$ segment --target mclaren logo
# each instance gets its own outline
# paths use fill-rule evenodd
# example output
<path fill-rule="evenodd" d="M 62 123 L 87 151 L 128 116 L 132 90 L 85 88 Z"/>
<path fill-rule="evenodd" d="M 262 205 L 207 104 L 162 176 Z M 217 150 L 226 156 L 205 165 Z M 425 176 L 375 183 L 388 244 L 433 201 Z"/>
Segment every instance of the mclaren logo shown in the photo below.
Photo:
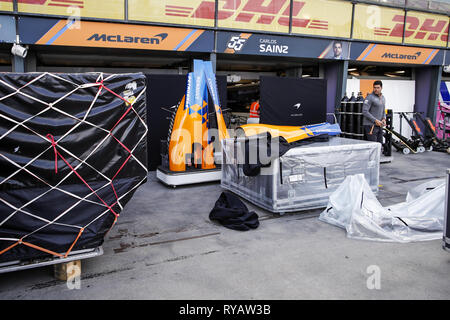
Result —
<path fill-rule="evenodd" d="M 297 103 L 292 106 L 295 110 L 294 112 L 296 111 L 298 112 L 301 107 L 301 103 L 299 103 L 301 102 Z M 303 115 L 303 113 L 294 113 L 289 116 L 293 117 L 302 117 Z"/>
<path fill-rule="evenodd" d="M 151 37 L 126 36 L 121 35 L 117 35 L 99 34 L 97 33 L 90 36 L 87 40 L 90 41 L 116 42 L 132 43 L 153 44 L 159 44 L 169 35 L 166 33 L 161 33 Z"/>
<path fill-rule="evenodd" d="M 417 59 L 421 54 L 421 52 L 416 52 L 415 54 L 411 55 L 405 54 L 393 53 L 385 52 L 382 56 L 382 58 L 393 59 L 412 60 L 417 60 Z"/>

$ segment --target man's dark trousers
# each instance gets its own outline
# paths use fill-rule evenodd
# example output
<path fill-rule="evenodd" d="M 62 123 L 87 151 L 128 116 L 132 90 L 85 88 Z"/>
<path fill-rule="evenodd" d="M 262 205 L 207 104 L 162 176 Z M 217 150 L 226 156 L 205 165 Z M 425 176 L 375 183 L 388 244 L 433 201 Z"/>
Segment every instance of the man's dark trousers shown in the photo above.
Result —
<path fill-rule="evenodd" d="M 378 142 L 382 144 L 383 142 L 383 131 L 381 127 L 374 125 L 373 127 L 373 131 L 371 125 L 365 125 L 364 128 L 364 134 L 365 140 L 370 141 Z M 371 129 L 372 131 L 372 134 L 370 134 L 370 133 Z"/>

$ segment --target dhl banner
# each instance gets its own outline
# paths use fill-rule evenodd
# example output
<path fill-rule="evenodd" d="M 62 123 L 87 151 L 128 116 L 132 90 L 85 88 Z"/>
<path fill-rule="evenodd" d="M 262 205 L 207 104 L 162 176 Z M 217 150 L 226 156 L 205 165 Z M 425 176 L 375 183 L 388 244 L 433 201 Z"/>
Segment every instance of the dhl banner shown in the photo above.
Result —
<path fill-rule="evenodd" d="M 124 0 L 18 0 L 18 12 L 33 13 L 51 15 L 74 16 L 85 17 L 101 18 L 108 19 L 118 19 L 123 20 L 125 17 L 125 4 Z"/>
<path fill-rule="evenodd" d="M 128 0 L 128 19 L 130 20 L 179 24 L 203 26 L 214 27 L 215 11 L 215 5 L 214 1 L 194 0 L 161 0 L 157 1 L 139 0 Z"/>
<path fill-rule="evenodd" d="M 357 4 L 355 7 L 355 11 L 353 33 L 353 38 L 357 39 L 373 41 L 395 42 L 400 43 L 402 42 L 404 19 L 404 10 L 389 8 L 373 5 Z"/>
<path fill-rule="evenodd" d="M 435 46 L 447 46 L 447 42 L 449 23 L 449 18 L 446 16 L 412 11 L 408 11 L 406 19 L 405 43 Z"/>
<path fill-rule="evenodd" d="M 291 7 L 291 0 L 273 0 L 269 1 L 255 0 L 226 0 L 219 1 L 218 12 L 218 27 L 239 29 L 269 31 L 278 32 L 289 32 L 289 19 Z M 292 3 L 292 31 L 299 34 L 323 35 L 341 37 L 349 37 L 351 24 L 351 3 L 347 1 L 319 0 L 294 0 Z"/>
<path fill-rule="evenodd" d="M 0 11 L 13 11 L 13 1 L 11 0 L 0 0 Z"/>
<path fill-rule="evenodd" d="M 423 65 L 441 65 L 443 61 L 444 50 L 433 48 L 427 48 L 413 47 L 389 45 L 382 44 L 352 43 L 351 52 L 351 59 L 359 61 L 381 62 L 390 63 L 412 64 Z"/>
<path fill-rule="evenodd" d="M 287 33 L 289 29 L 290 6 L 291 0 L 220 0 L 218 4 L 217 21 L 218 27 L 249 30 L 280 32 Z M 323 35 L 341 37 L 349 37 L 351 25 L 351 3 L 347 1 L 329 0 L 293 0 L 293 32 L 301 34 Z M 215 0 L 166 0 L 158 1 L 136 0 L 128 0 L 129 20 L 147 21 L 206 26 L 214 26 L 215 14 Z"/>
<path fill-rule="evenodd" d="M 10 43 L 14 43 L 16 39 L 16 32 L 15 19 L 13 16 L 5 15 L 0 15 L 0 43 L 3 42 Z"/>
<path fill-rule="evenodd" d="M 214 36 L 212 31 L 208 31 L 196 29 L 178 28 L 150 26 L 112 23 L 85 21 L 23 17 L 19 22 L 19 32 L 22 42 L 26 44 L 52 45 L 94 47 L 119 48 L 154 50 L 187 51 L 191 51 L 212 52 L 214 44 Z"/>
<path fill-rule="evenodd" d="M 304 34 L 339 37 L 349 38 L 350 36 L 352 13 L 352 6 L 351 2 L 347 1 L 319 0 L 305 0 L 303 1 L 293 1 L 292 32 L 300 34 Z"/>
<path fill-rule="evenodd" d="M 363 4 L 357 4 L 355 8 L 355 16 L 353 34 L 353 38 L 365 40 L 402 43 L 405 18 L 405 14 L 403 10 Z M 449 23 L 449 19 L 447 16 L 413 11 L 408 11 L 406 18 L 405 43 L 434 46 L 446 46 L 447 42 Z"/>
<path fill-rule="evenodd" d="M 282 32 L 287 33 L 289 30 L 290 0 L 273 0 L 269 1 L 247 0 L 227 0 L 223 1 L 219 1 L 218 12 L 218 27 L 238 29 L 259 30 L 263 31 Z"/>
<path fill-rule="evenodd" d="M 265 35 L 249 33 L 227 32 L 218 32 L 217 39 L 217 53 L 240 54 L 280 56 L 301 57 L 308 58 L 331 59 L 349 59 L 349 42 L 336 40 L 330 40 L 285 36 Z"/>

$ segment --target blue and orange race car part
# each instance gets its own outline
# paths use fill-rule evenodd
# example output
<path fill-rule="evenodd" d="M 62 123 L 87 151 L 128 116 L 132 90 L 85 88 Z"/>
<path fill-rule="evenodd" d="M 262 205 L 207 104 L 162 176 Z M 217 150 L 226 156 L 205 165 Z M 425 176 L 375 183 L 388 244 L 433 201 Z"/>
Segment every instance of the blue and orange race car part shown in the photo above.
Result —
<path fill-rule="evenodd" d="M 238 130 L 242 130 L 247 137 L 249 136 L 262 134 L 268 132 L 269 132 L 272 138 L 280 136 L 284 138 L 288 143 L 310 138 L 315 136 L 322 135 L 326 134 L 332 136 L 339 135 L 341 132 L 340 128 L 338 124 L 331 124 L 326 122 L 324 123 L 301 126 L 282 126 L 262 124 L 248 124 L 238 127 Z"/>
<path fill-rule="evenodd" d="M 187 165 L 203 169 L 211 169 L 215 168 L 213 153 L 213 142 L 209 134 L 208 99 L 208 88 L 213 100 L 216 113 L 219 132 L 219 140 L 229 137 L 226 128 L 221 109 L 218 94 L 215 76 L 212 70 L 211 62 L 198 60 L 194 60 L 194 71 L 188 74 L 186 92 L 178 107 L 174 120 L 169 141 L 169 169 L 172 171 L 185 171 Z"/>

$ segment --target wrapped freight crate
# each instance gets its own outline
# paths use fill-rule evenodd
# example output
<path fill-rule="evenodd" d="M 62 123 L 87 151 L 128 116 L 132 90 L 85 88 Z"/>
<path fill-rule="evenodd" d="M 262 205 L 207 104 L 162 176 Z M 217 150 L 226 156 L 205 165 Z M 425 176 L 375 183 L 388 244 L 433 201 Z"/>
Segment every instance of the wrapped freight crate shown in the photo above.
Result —
<path fill-rule="evenodd" d="M 230 139 L 223 140 L 222 187 L 235 193 L 260 207 L 276 213 L 281 213 L 326 207 L 329 195 L 337 189 L 347 176 L 363 173 L 373 192 L 378 193 L 380 152 L 381 148 L 379 143 L 335 137 L 331 137 L 327 142 L 315 142 L 308 145 L 292 148 L 283 155 L 272 160 L 270 166 L 262 169 L 260 174 L 256 176 L 245 176 L 240 152 L 246 149 L 241 146 L 245 143 L 244 138 Z"/>
<path fill-rule="evenodd" d="M 95 248 L 101 245 L 106 234 L 117 220 L 120 213 L 138 187 L 147 179 L 147 166 L 146 83 L 143 74 L 111 74 L 95 73 L 73 74 L 31 73 L 1 73 L 0 81 L 0 262 L 58 257 L 67 257 L 71 252 Z"/>

